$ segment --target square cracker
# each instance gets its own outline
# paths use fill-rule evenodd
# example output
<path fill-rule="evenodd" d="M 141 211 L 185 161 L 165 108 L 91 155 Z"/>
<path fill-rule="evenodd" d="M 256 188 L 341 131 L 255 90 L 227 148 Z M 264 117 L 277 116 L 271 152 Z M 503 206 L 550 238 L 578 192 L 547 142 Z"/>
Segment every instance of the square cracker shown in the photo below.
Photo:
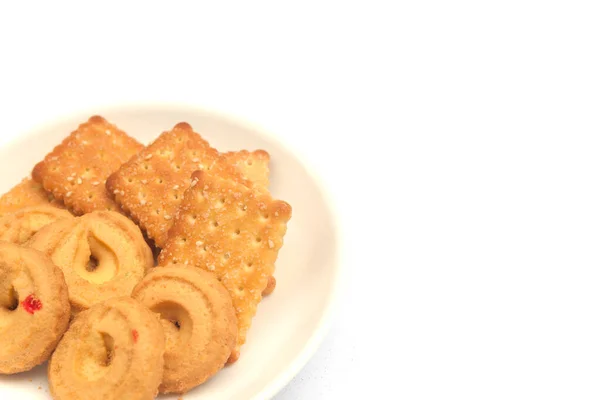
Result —
<path fill-rule="evenodd" d="M 168 232 L 173 223 L 173 219 L 183 198 L 184 191 L 189 187 L 192 173 L 197 170 L 208 170 L 214 174 L 246 184 L 251 185 L 234 166 L 228 164 L 216 149 L 212 148 L 199 134 L 195 133 L 189 124 L 183 122 L 174 126 L 172 130 L 164 132 L 154 141 L 108 178 L 106 186 L 109 193 L 113 194 L 115 200 L 142 228 L 158 247 L 163 247 L 167 240 Z"/>
<path fill-rule="evenodd" d="M 257 150 L 250 152 L 246 150 L 242 150 L 223 153 L 223 156 L 228 163 L 235 165 L 245 178 L 252 182 L 254 186 L 267 192 L 269 185 L 269 167 L 270 157 L 269 153 L 263 150 Z"/>
<path fill-rule="evenodd" d="M 44 160 L 35 166 L 32 174 L 34 179 L 42 184 L 44 188 L 60 200 L 77 215 L 83 214 L 98 210 L 118 210 L 118 206 L 107 193 L 105 187 L 105 182 L 109 175 L 143 148 L 141 144 L 113 125 L 100 116 L 93 116 L 87 122 L 82 124 L 49 153 Z"/>
<path fill-rule="evenodd" d="M 225 180 L 206 172 L 198 171 L 194 173 L 191 186 L 185 193 L 184 199 L 169 235 L 169 239 L 159 256 L 158 262 L 159 266 L 167 266 L 175 264 L 197 267 L 214 272 L 227 289 L 231 295 L 238 319 L 239 331 L 236 349 L 229 361 L 235 361 L 239 355 L 239 350 L 246 340 L 246 335 L 268 282 L 274 271 L 276 262 L 291 215 L 291 206 L 286 202 L 272 199 L 270 194 L 250 188 L 230 180 Z"/>
<path fill-rule="evenodd" d="M 228 163 L 235 165 L 245 178 L 252 182 L 255 188 L 267 192 L 269 188 L 269 167 L 270 157 L 269 153 L 264 150 L 257 150 L 250 152 L 245 150 L 222 153 Z M 270 276 L 267 286 L 263 292 L 263 296 L 271 294 L 274 290 L 276 286 L 276 277 Z"/>
<path fill-rule="evenodd" d="M 49 193 L 45 191 L 40 183 L 36 182 L 30 178 L 25 178 L 18 184 L 9 191 L 0 197 L 0 215 L 2 215 L 16 211 L 22 208 L 41 205 L 52 205 L 59 208 L 63 208 L 63 206 Z"/>

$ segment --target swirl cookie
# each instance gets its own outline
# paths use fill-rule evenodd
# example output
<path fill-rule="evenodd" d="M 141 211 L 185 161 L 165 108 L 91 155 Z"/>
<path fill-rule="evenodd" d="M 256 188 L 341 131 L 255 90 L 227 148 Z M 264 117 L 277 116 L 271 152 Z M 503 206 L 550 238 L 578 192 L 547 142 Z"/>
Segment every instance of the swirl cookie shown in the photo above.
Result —
<path fill-rule="evenodd" d="M 176 267 L 154 269 L 133 289 L 132 296 L 153 311 L 160 314 L 166 339 L 164 374 L 160 389 L 161 393 L 183 393 L 201 384 L 223 368 L 235 347 L 237 336 L 237 322 L 231 298 L 226 289 L 212 273 L 199 269 Z"/>
<path fill-rule="evenodd" d="M 119 297 L 95 305 L 77 316 L 59 344 L 50 360 L 48 368 L 48 378 L 53 398 L 59 400 L 149 400 L 155 398 L 163 373 L 163 357 L 165 346 L 165 340 L 163 330 L 157 316 L 137 301 L 126 297 Z"/>
<path fill-rule="evenodd" d="M 0 241 L 5 241 L 18 244 L 23 244 L 28 240 L 43 227 L 61 219 L 68 219 L 73 217 L 68 211 L 48 205 L 42 205 L 24 208 L 0 217 Z"/>
<path fill-rule="evenodd" d="M 56 265 L 62 269 L 69 289 L 69 295 L 73 312 L 85 310 L 94 304 L 114 297 L 130 295 L 132 289 L 143 277 L 149 268 L 154 265 L 153 255 L 140 230 L 132 221 L 117 212 L 107 211 L 96 211 L 80 217 L 61 220 L 45 227 L 32 237 L 28 245 L 48 255 Z"/>
<path fill-rule="evenodd" d="M 29 178 L 25 178 L 6 193 L 0 197 L 0 216 L 9 213 L 14 212 L 22 208 L 41 205 L 52 205 L 59 208 L 64 208 L 52 195 L 44 190 L 42 185 Z"/>
<path fill-rule="evenodd" d="M 47 360 L 68 326 L 70 315 L 67 287 L 62 272 L 46 257 L 38 251 L 9 243 L 0 243 L 0 374 L 11 374 L 26 371 Z"/>

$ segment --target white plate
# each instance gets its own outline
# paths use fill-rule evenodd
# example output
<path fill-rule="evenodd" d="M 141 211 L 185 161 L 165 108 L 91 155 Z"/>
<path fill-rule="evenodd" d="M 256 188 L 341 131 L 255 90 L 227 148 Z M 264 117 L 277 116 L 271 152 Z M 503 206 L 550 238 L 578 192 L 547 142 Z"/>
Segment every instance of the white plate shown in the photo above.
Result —
<path fill-rule="evenodd" d="M 273 196 L 289 202 L 294 210 L 276 267 L 277 287 L 273 294 L 265 298 L 261 303 L 238 362 L 224 369 L 208 382 L 184 395 L 185 400 L 200 399 L 268 399 L 275 395 L 299 370 L 313 354 L 327 330 L 335 292 L 339 279 L 338 234 L 332 212 L 315 178 L 302 164 L 292 152 L 286 149 L 271 136 L 237 120 L 191 107 L 130 105 L 121 107 L 93 110 L 89 113 L 71 116 L 39 127 L 0 148 L 0 190 L 6 191 L 31 171 L 33 165 L 82 122 L 92 114 L 100 114 L 142 142 L 147 143 L 178 122 L 187 121 L 214 146 L 220 150 L 251 149 L 265 149 L 271 154 L 271 189 Z M 0 377 L 0 399 L 48 399 L 49 395 L 44 364 L 27 373 Z M 160 399 L 176 399 L 180 396 L 159 396 Z"/>

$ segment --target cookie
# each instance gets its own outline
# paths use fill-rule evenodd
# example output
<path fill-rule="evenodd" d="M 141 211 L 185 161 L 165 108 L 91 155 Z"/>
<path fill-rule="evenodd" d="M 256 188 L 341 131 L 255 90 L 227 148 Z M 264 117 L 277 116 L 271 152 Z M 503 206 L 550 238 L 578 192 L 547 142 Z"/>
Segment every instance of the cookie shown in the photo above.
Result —
<path fill-rule="evenodd" d="M 153 239 L 158 247 L 162 247 L 165 243 L 176 212 L 183 198 L 183 194 L 190 184 L 192 172 L 196 170 L 206 170 L 225 178 L 245 184 L 250 184 L 236 168 L 226 162 L 217 150 L 212 147 L 186 123 L 178 123 L 172 130 L 164 132 L 152 143 L 125 164 L 107 180 L 106 186 L 109 193 L 113 194 L 115 200 L 146 232 L 149 238 Z"/>
<path fill-rule="evenodd" d="M 132 221 L 117 212 L 105 211 L 96 211 L 82 216 L 58 221 L 43 228 L 30 239 L 27 245 L 41 251 L 50 257 L 54 263 L 62 269 L 69 289 L 69 297 L 74 313 L 84 310 L 96 303 L 115 297 L 129 295 L 134 287 L 154 264 L 153 255 L 140 230 Z"/>
<path fill-rule="evenodd" d="M 166 338 L 165 362 L 163 379 L 159 389 L 160 393 L 184 393 L 201 384 L 222 369 L 235 347 L 237 335 L 237 322 L 231 298 L 225 287 L 219 282 L 214 274 L 197 268 L 171 267 L 173 268 L 155 268 L 133 290 L 132 297 L 160 315 Z"/>
<path fill-rule="evenodd" d="M 37 206 L 27 207 L 11 213 L 6 214 L 0 217 L 0 241 L 4 241 L 19 244 L 23 244 L 29 240 L 32 236 L 45 226 L 61 219 L 69 219 L 74 217 L 68 211 L 54 207 L 50 205 L 39 205 Z"/>
<path fill-rule="evenodd" d="M 269 278 L 273 274 L 278 253 L 283 244 L 283 240 L 292 211 L 290 205 L 283 201 L 273 200 L 269 194 L 251 189 L 231 180 L 226 180 L 198 170 L 194 175 L 190 188 L 185 192 L 185 196 L 167 242 L 159 256 L 159 266 L 180 265 L 187 265 L 204 269 L 213 272 L 229 291 L 236 311 L 239 329 L 237 346 L 229 361 L 235 361 L 239 355 L 239 349 L 246 339 L 246 335 Z"/>
<path fill-rule="evenodd" d="M 156 397 L 163 372 L 163 357 L 165 346 L 165 340 L 162 327 L 156 315 L 135 300 L 125 297 L 119 297 L 97 304 L 77 316 L 62 339 L 51 358 L 48 367 L 48 377 L 50 390 L 53 398 L 57 400 L 150 400 Z"/>
<path fill-rule="evenodd" d="M 29 178 L 25 178 L 18 184 L 9 191 L 0 197 L 0 216 L 9 213 L 16 211 L 22 208 L 33 206 L 50 204 L 59 208 L 63 208 L 63 206 L 49 193 L 44 190 L 41 184 Z"/>
<path fill-rule="evenodd" d="M 77 215 L 81 215 L 97 210 L 119 210 L 112 198 L 106 193 L 105 184 L 107 177 L 143 148 L 141 144 L 121 130 L 100 116 L 93 116 L 87 122 L 82 124 L 47 155 L 44 160 L 35 166 L 32 173 L 33 178 L 42 185 L 45 190 L 50 192 Z"/>
<path fill-rule="evenodd" d="M 0 243 L 0 374 L 12 374 L 29 370 L 47 360 L 68 327 L 70 312 L 66 282 L 61 271 L 46 256 L 35 250 L 8 243 Z"/>
<path fill-rule="evenodd" d="M 265 191 L 268 191 L 269 185 L 269 167 L 270 157 L 269 153 L 263 150 L 256 150 L 252 152 L 245 150 L 222 153 L 227 162 L 235 166 L 241 172 L 244 177 L 253 183 L 255 188 L 259 188 Z"/>

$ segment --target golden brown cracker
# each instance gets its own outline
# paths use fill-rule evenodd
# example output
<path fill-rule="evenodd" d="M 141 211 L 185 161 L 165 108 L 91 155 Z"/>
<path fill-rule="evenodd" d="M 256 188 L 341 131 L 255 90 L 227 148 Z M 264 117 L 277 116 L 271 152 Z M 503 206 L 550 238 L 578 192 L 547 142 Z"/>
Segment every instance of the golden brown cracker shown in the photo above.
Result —
<path fill-rule="evenodd" d="M 235 165 L 245 178 L 252 182 L 257 187 L 268 190 L 269 184 L 269 170 L 270 154 L 263 150 L 256 150 L 251 152 L 246 150 L 242 150 L 223 153 L 223 157 L 231 164 Z"/>
<path fill-rule="evenodd" d="M 236 166 L 245 178 L 252 182 L 255 188 L 265 191 L 269 190 L 269 167 L 270 157 L 269 153 L 264 150 L 256 150 L 252 152 L 245 150 L 234 151 L 223 153 L 224 158 L 231 164 Z M 275 290 L 276 284 L 276 279 L 272 275 L 269 279 L 267 286 L 263 292 L 263 297 L 270 294 Z"/>
<path fill-rule="evenodd" d="M 270 294 L 275 290 L 276 284 L 276 279 L 274 276 L 270 276 L 266 287 L 263 291 L 262 295 L 265 296 L 269 295 Z"/>
<path fill-rule="evenodd" d="M 69 324 L 69 312 L 68 291 L 62 271 L 40 252 L 10 243 L 0 243 L 0 374 L 11 374 L 27 371 L 47 360 L 51 355 Z"/>
<path fill-rule="evenodd" d="M 192 173 L 197 170 L 207 170 L 217 175 L 243 183 L 249 184 L 235 168 L 227 163 L 217 150 L 211 147 L 208 142 L 195 132 L 189 124 L 183 122 L 174 126 L 172 130 L 164 132 L 152 143 L 125 164 L 107 180 L 107 190 L 113 195 L 116 202 L 145 230 L 148 237 L 154 240 L 158 247 L 162 247 L 166 242 L 169 230 L 182 199 L 185 190 L 189 187 Z"/>
<path fill-rule="evenodd" d="M 0 197 L 0 215 L 11 213 L 20 209 L 33 206 L 50 204 L 61 209 L 62 205 L 49 193 L 44 190 L 41 184 L 29 178 L 25 178 L 18 184 L 9 191 Z"/>
<path fill-rule="evenodd" d="M 107 193 L 105 187 L 105 182 L 109 175 L 115 171 L 125 162 L 142 149 L 142 145 L 102 117 L 94 116 L 82 124 L 49 153 L 44 160 L 35 166 L 32 174 L 34 179 L 42 184 L 44 188 L 60 200 L 77 215 L 83 214 L 98 210 L 109 210 L 118 211 L 118 207 Z"/>
<path fill-rule="evenodd" d="M 185 195 L 166 244 L 159 256 L 159 266 L 186 265 L 197 267 L 214 272 L 228 290 L 232 298 L 239 324 L 239 332 L 236 350 L 230 360 L 235 360 L 239 354 L 239 349 L 246 339 L 246 335 L 268 282 L 274 271 L 275 263 L 287 229 L 287 223 L 291 217 L 291 208 L 288 203 L 278 200 L 273 200 L 269 194 L 249 188 L 230 180 L 226 180 L 205 172 L 198 171 L 193 174 L 192 184 Z"/>

